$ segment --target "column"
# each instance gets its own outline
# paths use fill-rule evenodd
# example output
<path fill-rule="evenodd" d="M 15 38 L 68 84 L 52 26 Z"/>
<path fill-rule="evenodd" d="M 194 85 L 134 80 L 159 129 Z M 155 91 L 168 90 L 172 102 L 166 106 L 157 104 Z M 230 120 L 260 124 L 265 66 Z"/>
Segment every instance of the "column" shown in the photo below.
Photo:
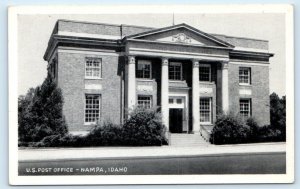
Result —
<path fill-rule="evenodd" d="M 167 133 L 169 130 L 169 109 L 168 105 L 169 93 L 169 80 L 168 71 L 169 73 L 168 67 L 168 63 L 169 63 L 167 58 L 162 58 L 161 76 L 161 107 L 162 121 L 163 123 L 166 127 Z"/>
<path fill-rule="evenodd" d="M 222 62 L 222 109 L 224 114 L 230 113 L 229 112 L 229 93 L 228 76 L 228 62 Z"/>
<path fill-rule="evenodd" d="M 135 65 L 135 57 L 133 56 L 128 56 L 128 68 L 127 79 L 128 77 L 127 84 L 128 88 L 127 99 L 128 110 L 129 112 L 135 107 L 136 103 L 136 86 Z"/>
<path fill-rule="evenodd" d="M 193 125 L 193 133 L 200 133 L 200 95 L 199 76 L 199 61 L 197 60 L 193 60 L 193 64 L 192 79 L 192 107 Z"/>

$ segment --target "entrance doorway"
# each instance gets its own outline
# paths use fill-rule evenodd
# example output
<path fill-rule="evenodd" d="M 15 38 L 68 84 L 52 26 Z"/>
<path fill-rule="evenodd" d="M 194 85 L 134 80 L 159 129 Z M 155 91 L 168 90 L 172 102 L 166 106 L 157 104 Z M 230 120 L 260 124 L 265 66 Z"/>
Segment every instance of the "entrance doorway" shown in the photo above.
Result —
<path fill-rule="evenodd" d="M 186 97 L 182 95 L 178 96 L 180 95 L 175 96 L 171 95 L 173 96 L 169 96 L 169 131 L 172 133 L 186 133 L 188 132 L 187 123 L 187 114 L 188 112 L 186 110 Z"/>
<path fill-rule="evenodd" d="M 170 108 L 169 111 L 169 120 L 170 132 L 173 133 L 182 133 L 183 131 L 183 109 L 177 108 Z"/>

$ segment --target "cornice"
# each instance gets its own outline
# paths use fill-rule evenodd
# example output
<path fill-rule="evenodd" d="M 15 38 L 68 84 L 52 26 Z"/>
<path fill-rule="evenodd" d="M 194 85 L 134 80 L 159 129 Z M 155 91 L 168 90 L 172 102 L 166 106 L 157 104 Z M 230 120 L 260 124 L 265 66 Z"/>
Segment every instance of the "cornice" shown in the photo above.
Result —
<path fill-rule="evenodd" d="M 158 41 L 154 41 L 138 39 L 127 39 L 122 43 L 126 44 L 128 42 L 134 42 L 143 43 L 148 44 L 146 43 L 157 44 L 165 45 L 182 46 L 191 47 L 206 48 L 224 50 L 230 51 L 234 49 L 232 47 L 228 47 L 212 46 L 200 45 L 188 43 L 178 43 L 172 42 Z"/>
<path fill-rule="evenodd" d="M 92 38 L 81 37 L 69 36 L 65 36 L 54 34 L 53 34 L 50 39 L 48 45 L 48 46 L 44 55 L 44 60 L 48 61 L 54 51 L 57 47 L 57 46 L 62 45 L 68 44 L 69 45 L 74 45 L 78 46 L 81 45 L 98 46 L 111 47 L 113 48 L 122 47 L 119 40 L 104 39 Z"/>
<path fill-rule="evenodd" d="M 252 57 L 259 57 L 257 56 L 264 57 L 272 57 L 275 55 L 272 53 L 256 52 L 248 51 L 234 50 L 230 52 L 230 55 L 240 55 Z"/>

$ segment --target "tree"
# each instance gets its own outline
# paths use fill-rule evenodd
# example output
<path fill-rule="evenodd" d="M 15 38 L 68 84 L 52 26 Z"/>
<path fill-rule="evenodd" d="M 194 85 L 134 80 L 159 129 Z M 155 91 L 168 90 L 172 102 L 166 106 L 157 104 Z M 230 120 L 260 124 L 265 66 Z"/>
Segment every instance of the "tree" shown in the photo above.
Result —
<path fill-rule="evenodd" d="M 25 97 L 19 96 L 19 103 L 19 140 L 22 142 L 35 142 L 39 141 L 45 137 L 50 135 L 65 134 L 67 133 L 67 128 L 64 117 L 62 111 L 63 102 L 63 98 L 60 90 L 49 74 L 41 86 L 29 90 Z"/>
<path fill-rule="evenodd" d="M 273 127 L 280 130 L 285 138 L 286 128 L 286 98 L 284 95 L 281 99 L 276 93 L 272 93 L 270 96 L 270 120 L 272 127 Z"/>
<path fill-rule="evenodd" d="M 35 92 L 35 88 L 30 88 L 25 96 L 24 95 L 20 95 L 18 98 L 18 133 L 19 139 L 20 141 L 24 141 L 27 138 L 26 133 L 27 133 L 26 131 L 28 130 L 26 122 L 28 121 L 29 115 L 28 116 L 29 111 L 28 108 L 33 98 Z"/>

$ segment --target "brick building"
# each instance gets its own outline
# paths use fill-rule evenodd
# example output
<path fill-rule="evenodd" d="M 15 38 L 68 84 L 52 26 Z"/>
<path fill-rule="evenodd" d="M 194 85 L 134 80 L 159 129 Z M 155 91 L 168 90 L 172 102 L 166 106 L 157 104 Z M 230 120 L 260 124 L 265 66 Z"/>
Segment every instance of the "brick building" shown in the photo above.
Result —
<path fill-rule="evenodd" d="M 44 58 L 48 63 L 48 71 L 52 74 L 62 91 L 65 103 L 63 110 L 70 132 L 76 134 L 86 132 L 95 124 L 96 120 L 107 120 L 117 123 L 122 123 L 127 115 L 127 111 L 137 105 L 148 107 L 159 106 L 161 110 L 163 121 L 170 133 L 193 133 L 200 134 L 207 138 L 218 113 L 225 112 L 239 113 L 245 117 L 254 116 L 260 125 L 269 124 L 270 120 L 269 105 L 269 58 L 273 56 L 268 50 L 268 41 L 262 40 L 236 37 L 206 33 L 186 24 L 182 24 L 161 28 L 154 28 L 126 25 L 117 25 L 65 20 L 58 20 L 51 35 Z"/>

